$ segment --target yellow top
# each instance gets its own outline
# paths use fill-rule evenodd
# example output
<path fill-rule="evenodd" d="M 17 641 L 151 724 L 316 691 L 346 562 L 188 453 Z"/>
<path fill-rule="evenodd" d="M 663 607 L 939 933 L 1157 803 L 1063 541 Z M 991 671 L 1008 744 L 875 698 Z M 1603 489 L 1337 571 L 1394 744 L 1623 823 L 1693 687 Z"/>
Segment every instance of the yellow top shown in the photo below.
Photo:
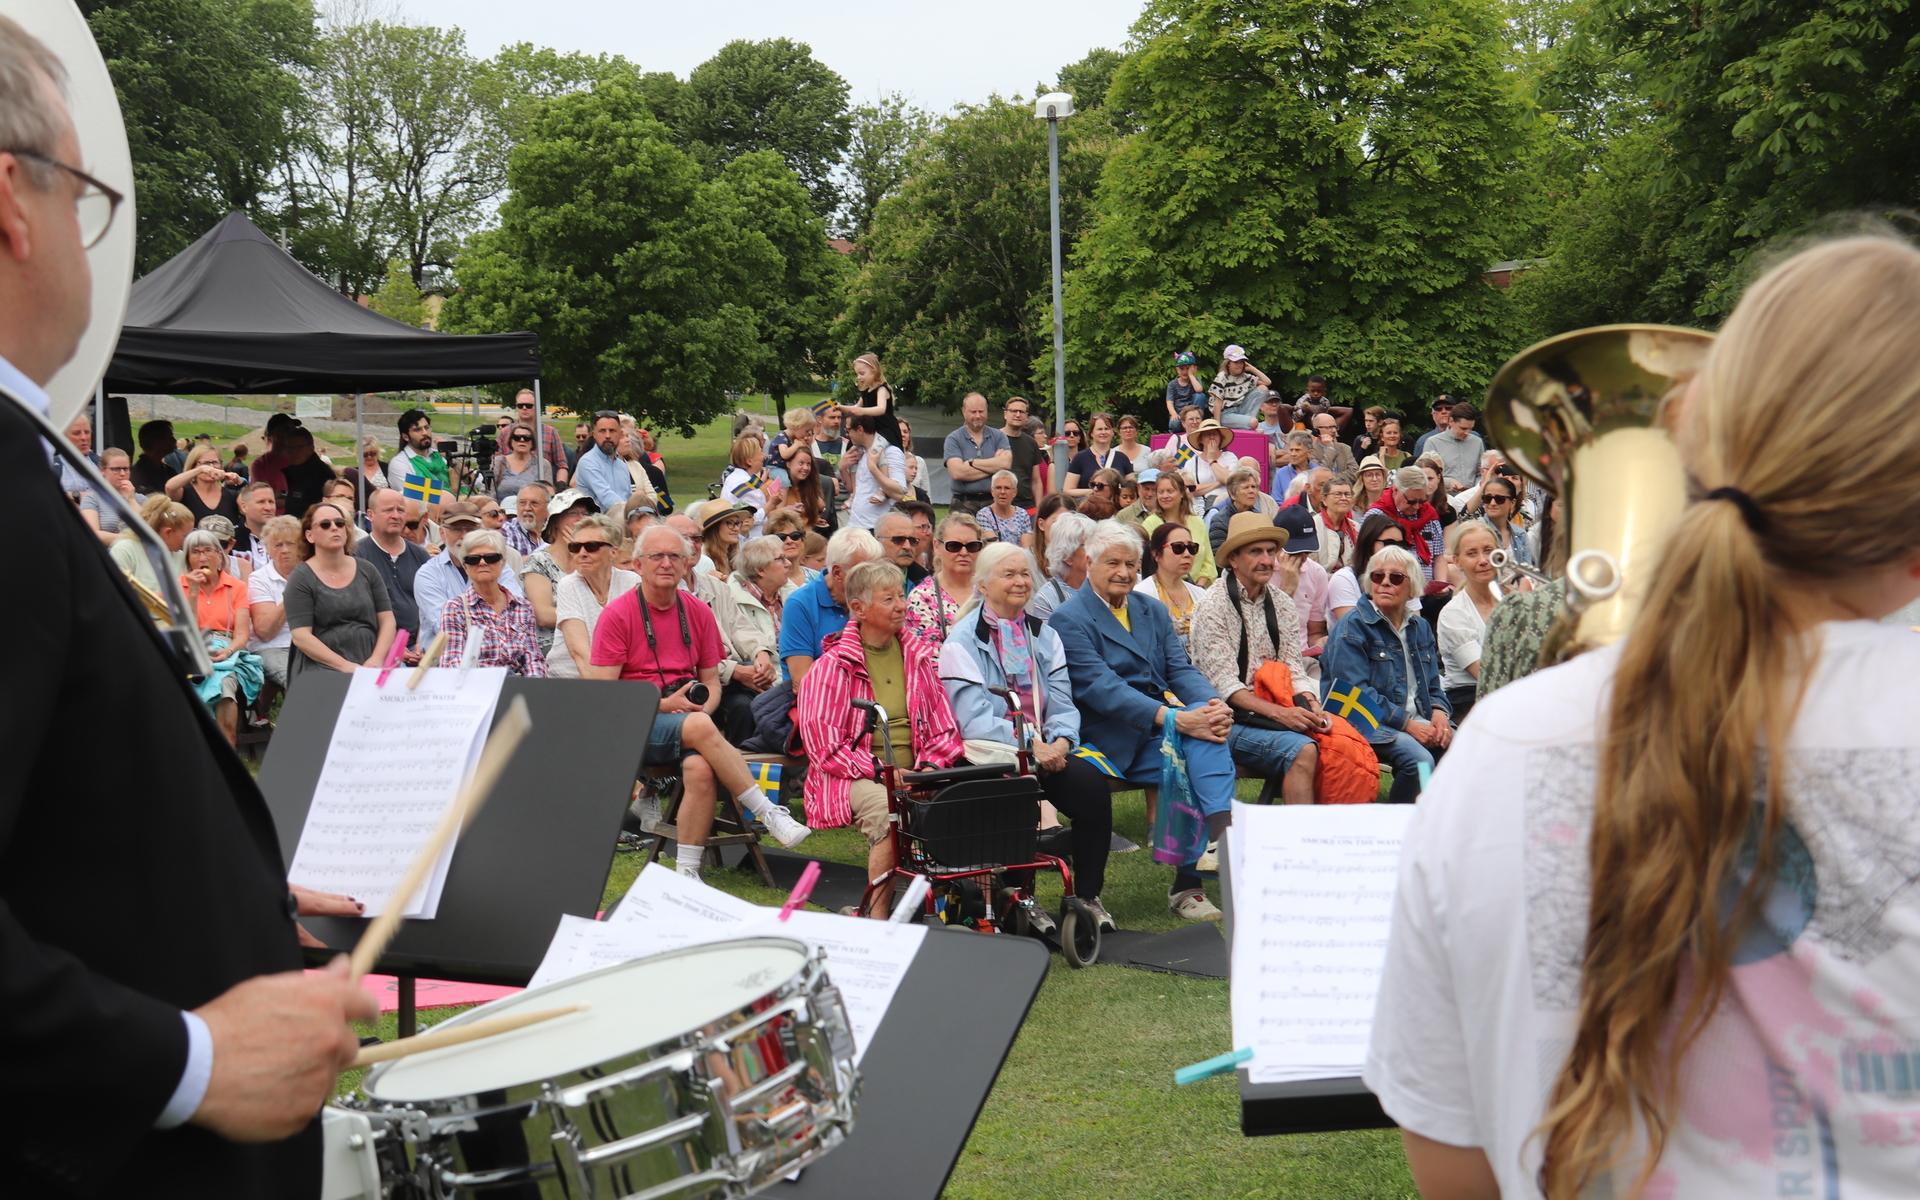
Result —
<path fill-rule="evenodd" d="M 905 679 L 903 648 L 897 637 L 881 650 L 863 645 L 866 666 L 873 688 L 875 702 L 885 709 L 889 717 L 889 728 L 893 749 L 893 765 L 911 767 L 914 763 Z"/>

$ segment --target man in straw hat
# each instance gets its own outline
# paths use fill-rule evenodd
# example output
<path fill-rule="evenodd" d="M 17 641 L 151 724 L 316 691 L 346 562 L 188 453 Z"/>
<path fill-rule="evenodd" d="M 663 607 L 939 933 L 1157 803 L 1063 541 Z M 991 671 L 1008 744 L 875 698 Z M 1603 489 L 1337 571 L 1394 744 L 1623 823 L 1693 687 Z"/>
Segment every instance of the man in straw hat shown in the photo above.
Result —
<path fill-rule="evenodd" d="M 1329 726 L 1301 655 L 1300 621 L 1293 600 L 1275 580 L 1277 562 L 1288 552 L 1313 550 L 1313 530 L 1291 536 L 1265 515 L 1251 510 L 1233 515 L 1217 557 L 1224 575 L 1197 603 L 1189 636 L 1193 662 L 1235 713 L 1235 723 L 1227 743 L 1237 765 L 1267 777 L 1284 776 L 1282 796 L 1284 803 L 1313 803 L 1318 760 L 1310 733 Z M 1286 706 L 1257 697 L 1253 679 L 1266 663 L 1276 661 L 1288 667 L 1295 703 Z"/>

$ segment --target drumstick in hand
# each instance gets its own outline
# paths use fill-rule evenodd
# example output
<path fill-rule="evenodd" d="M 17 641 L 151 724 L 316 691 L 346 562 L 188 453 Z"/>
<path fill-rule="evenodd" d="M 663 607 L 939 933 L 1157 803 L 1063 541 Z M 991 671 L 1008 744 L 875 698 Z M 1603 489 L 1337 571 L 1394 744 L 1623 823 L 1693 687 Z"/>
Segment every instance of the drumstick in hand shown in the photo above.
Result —
<path fill-rule="evenodd" d="M 570 1006 L 506 1014 L 496 1017 L 479 1019 L 456 1026 L 434 1028 L 416 1036 L 362 1048 L 351 1065 L 356 1068 L 487 1038 L 589 1009 L 589 1004 L 575 1004 Z"/>
<path fill-rule="evenodd" d="M 378 916 L 370 924 L 351 953 L 350 978 L 357 981 L 369 971 L 397 930 L 407 901 L 423 884 L 444 847 L 470 820 L 491 793 L 505 767 L 532 726 L 523 697 L 516 697 L 487 739 L 473 777 L 445 810 L 437 827 L 415 857 Z"/>

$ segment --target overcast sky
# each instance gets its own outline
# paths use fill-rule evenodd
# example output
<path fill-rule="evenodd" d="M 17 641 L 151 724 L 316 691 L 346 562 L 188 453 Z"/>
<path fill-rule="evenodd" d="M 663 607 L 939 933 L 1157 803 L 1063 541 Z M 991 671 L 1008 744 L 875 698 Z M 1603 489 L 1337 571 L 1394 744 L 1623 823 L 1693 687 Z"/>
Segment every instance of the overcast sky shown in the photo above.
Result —
<path fill-rule="evenodd" d="M 784 36 L 810 44 L 816 57 L 846 78 L 854 104 L 897 90 L 936 114 L 961 101 L 978 102 L 994 92 L 1032 97 L 1034 84 L 1096 47 L 1119 49 L 1143 6 L 1142 0 L 970 0 L 939 4 L 918 0 L 580 0 L 390 0 L 409 23 L 463 27 L 471 54 L 488 57 L 503 45 L 523 41 L 562 50 L 619 53 L 646 70 L 668 70 L 683 78 L 727 42 Z"/>

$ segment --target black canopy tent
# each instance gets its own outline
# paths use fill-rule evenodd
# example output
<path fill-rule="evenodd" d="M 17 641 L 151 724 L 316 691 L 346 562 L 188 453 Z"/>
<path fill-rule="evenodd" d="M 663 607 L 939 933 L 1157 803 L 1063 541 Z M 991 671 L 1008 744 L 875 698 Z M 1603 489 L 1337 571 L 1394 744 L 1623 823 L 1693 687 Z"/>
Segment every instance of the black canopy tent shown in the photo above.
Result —
<path fill-rule="evenodd" d="M 295 260 L 237 211 L 182 252 L 132 285 L 125 325 L 102 384 L 111 391 L 245 394 L 320 391 L 352 394 L 534 379 L 539 371 L 536 337 L 528 332 L 457 336 L 415 328 L 382 316 L 339 294 Z"/>

